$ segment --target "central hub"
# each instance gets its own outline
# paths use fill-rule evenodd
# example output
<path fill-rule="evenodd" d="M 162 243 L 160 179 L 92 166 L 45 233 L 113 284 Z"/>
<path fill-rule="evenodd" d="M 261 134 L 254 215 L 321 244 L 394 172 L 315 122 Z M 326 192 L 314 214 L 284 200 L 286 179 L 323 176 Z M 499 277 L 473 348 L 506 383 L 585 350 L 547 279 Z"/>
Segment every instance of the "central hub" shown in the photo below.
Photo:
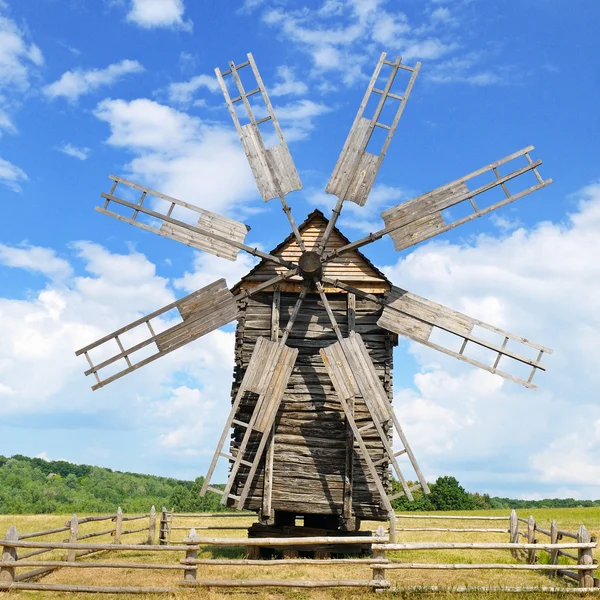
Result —
<path fill-rule="evenodd" d="M 322 272 L 321 258 L 318 253 L 311 251 L 305 251 L 301 256 L 298 263 L 299 268 L 304 279 L 313 280 L 320 279 Z"/>

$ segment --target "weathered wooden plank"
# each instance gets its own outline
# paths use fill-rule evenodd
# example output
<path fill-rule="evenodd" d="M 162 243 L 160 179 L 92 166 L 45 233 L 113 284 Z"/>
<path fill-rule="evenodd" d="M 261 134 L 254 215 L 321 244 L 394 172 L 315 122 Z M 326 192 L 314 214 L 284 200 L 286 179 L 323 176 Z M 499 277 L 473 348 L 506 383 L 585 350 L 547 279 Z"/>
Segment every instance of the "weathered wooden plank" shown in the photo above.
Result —
<path fill-rule="evenodd" d="M 531 388 L 536 389 L 532 383 L 518 377 L 505 369 L 514 367 L 515 361 L 536 369 L 545 370 L 545 366 L 540 361 L 541 355 L 550 349 L 532 343 L 527 339 L 520 337 L 401 289 L 394 286 L 384 302 L 384 310 L 378 322 L 379 326 L 429 346 L 463 361 Z M 429 340 L 435 327 L 458 336 L 456 350 L 439 343 L 434 343 Z M 524 347 L 532 348 L 540 351 L 538 359 L 531 359 L 508 348 L 506 343 L 510 340 Z M 475 325 L 498 335 L 504 341 L 500 344 L 492 342 L 472 334 Z M 476 348 L 492 350 L 497 353 L 492 364 L 487 364 L 474 357 L 472 353 Z M 503 360 L 502 369 L 497 368 L 501 357 Z M 458 348 L 458 342 L 462 342 L 462 347 Z"/>

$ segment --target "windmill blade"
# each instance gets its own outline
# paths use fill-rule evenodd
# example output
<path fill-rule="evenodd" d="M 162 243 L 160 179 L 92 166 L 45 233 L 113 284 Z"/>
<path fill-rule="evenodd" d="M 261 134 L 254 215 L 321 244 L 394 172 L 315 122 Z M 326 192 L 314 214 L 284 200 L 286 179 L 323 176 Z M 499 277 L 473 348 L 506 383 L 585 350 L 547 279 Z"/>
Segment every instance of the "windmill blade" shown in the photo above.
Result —
<path fill-rule="evenodd" d="M 222 504 L 226 504 L 229 497 L 236 502 L 238 510 L 243 508 L 270 434 L 271 429 L 284 394 L 299 351 L 291 348 L 282 343 L 272 341 L 259 337 L 254 348 L 252 356 L 234 402 L 201 491 L 202 496 L 209 490 L 222 495 Z M 210 481 L 219 457 L 225 457 L 233 463 L 224 491 L 210 486 Z M 225 453 L 222 448 L 233 423 L 246 429 L 242 440 L 235 456 Z M 238 408 L 246 392 L 253 392 L 259 395 L 249 421 L 245 423 L 235 419 Z M 249 468 L 242 492 L 238 495 L 230 493 L 242 465 Z M 247 447 L 253 432 L 260 434 L 260 442 L 255 452 L 247 454 Z"/>
<path fill-rule="evenodd" d="M 100 194 L 105 200 L 104 207 L 95 207 L 96 211 L 143 229 L 224 258 L 235 262 L 239 249 L 250 254 L 290 268 L 295 266 L 290 262 L 246 245 L 243 242 L 250 228 L 244 224 L 198 207 L 116 176 L 110 175 L 113 184 L 110 192 Z M 133 203 L 115 195 L 118 183 L 142 192 L 137 203 Z M 165 201 L 169 205 L 150 209 L 143 204 L 148 196 Z M 111 202 L 132 211 L 131 216 L 125 216 L 108 209 Z M 159 228 L 153 223 L 143 223 L 138 220 L 141 213 L 161 222 Z M 194 225 L 173 217 L 175 210 L 189 220 L 198 219 Z"/>
<path fill-rule="evenodd" d="M 217 68 L 215 72 L 230 113 L 243 146 L 262 198 L 265 202 L 275 198 L 283 198 L 287 193 L 303 189 L 298 174 L 258 69 L 252 55 L 249 52 L 247 61 L 237 66 L 231 61 L 229 70 L 222 72 Z M 269 121 L 273 124 L 279 143 L 268 149 L 258 126 Z M 239 71 L 250 66 L 256 82 L 256 87 L 249 91 L 245 90 L 239 75 Z M 263 99 L 266 116 L 256 119 L 249 98 L 260 93 Z M 224 77 L 233 76 L 239 94 L 231 99 Z M 250 122 L 244 125 L 241 124 L 235 106 L 238 102 L 242 102 Z"/>
<path fill-rule="evenodd" d="M 243 507 L 265 446 L 270 437 L 264 433 L 270 431 L 286 388 L 298 354 L 298 350 L 289 348 L 285 344 L 297 318 L 309 287 L 305 282 L 299 295 L 280 341 L 278 342 L 260 337 L 256 341 L 251 358 L 237 393 L 201 490 L 200 495 L 204 496 L 209 490 L 222 495 L 222 504 L 226 504 L 229 497 L 238 503 L 238 509 Z M 224 490 L 210 486 L 210 482 L 219 457 L 227 458 L 233 463 L 228 481 Z M 226 453 L 223 448 L 232 424 L 247 428 L 245 434 L 235 456 Z M 259 395 L 249 422 L 245 423 L 235 418 L 242 399 L 248 390 Z M 262 433 L 261 442 L 253 461 L 244 460 L 244 454 L 253 429 Z M 250 467 L 251 471 L 247 476 L 246 484 L 240 496 L 230 493 L 241 464 Z M 274 374 L 279 362 L 280 366 L 278 376 Z M 283 368 L 283 377 L 280 376 Z"/>
<path fill-rule="evenodd" d="M 414 68 L 401 64 L 401 57 L 397 57 L 394 62 L 387 61 L 385 51 L 380 57 L 353 124 L 325 191 L 338 197 L 340 201 L 349 200 L 363 207 L 366 202 L 408 99 L 422 63 L 417 63 Z M 382 148 L 377 155 L 366 151 L 376 126 L 388 132 Z M 403 95 L 397 95 L 390 91 L 399 70 L 406 70 L 412 74 Z M 394 119 L 390 125 L 379 121 L 382 111 L 387 100 L 391 100 L 398 103 Z M 391 67 L 391 72 L 383 90 L 374 87 L 384 64 Z M 379 95 L 380 99 L 372 118 L 368 119 L 363 116 L 369 100 L 373 94 Z"/>
<path fill-rule="evenodd" d="M 543 180 L 536 167 L 542 164 L 541 160 L 533 161 L 528 153 L 535 147 L 529 146 L 502 159 L 428 193 L 380 213 L 386 226 L 383 234 L 388 233 L 393 240 L 395 249 L 402 250 L 495 210 L 515 201 L 552 183 L 551 179 Z M 538 183 L 513 195 L 505 185 L 531 171 L 536 176 Z M 507 197 L 484 208 L 477 207 L 475 198 L 499 186 Z M 467 207 L 474 212 L 467 217 L 447 220 L 441 212 L 459 204 Z M 466 181 L 490 171 L 494 173 L 496 180 L 470 191 Z M 506 175 L 500 175 L 497 167 L 513 161 L 524 155 L 527 161 L 526 165 L 515 169 Z M 378 232 L 375 236 L 381 237 Z"/>
<path fill-rule="evenodd" d="M 348 338 L 319 350 L 342 405 L 352 398 L 361 397 L 368 409 L 373 422 L 362 428 L 352 428 L 372 475 L 376 473 L 373 469 L 385 462 L 390 462 L 403 488 L 403 492 L 388 499 L 392 500 L 404 494 L 409 500 L 413 500 L 412 491 L 421 488 L 425 493 L 429 493 L 429 488 L 379 378 L 361 336 L 355 332 Z M 368 451 L 362 450 L 362 434 L 374 426 L 376 430 L 387 457 L 372 464 Z M 403 454 L 407 455 L 420 483 L 410 488 L 404 477 L 396 459 Z M 401 451 L 394 452 L 387 436 L 386 430 L 388 421 L 392 421 L 402 445 Z M 376 480 L 380 480 L 381 474 L 377 474 Z M 353 419 L 349 419 L 352 425 Z"/>
<path fill-rule="evenodd" d="M 538 389 L 531 381 L 537 369 L 545 371 L 546 367 L 540 362 L 544 353 L 551 354 L 552 350 L 431 301 L 393 286 L 383 302 L 384 307 L 383 312 L 377 323 L 381 327 L 406 337 L 463 361 L 532 389 Z M 528 380 L 515 375 L 514 370 L 520 364 L 532 367 Z M 437 334 L 438 329 L 452 335 L 439 342 L 431 342 L 432 335 Z M 483 350 L 487 350 L 491 357 L 486 363 L 480 356 Z M 520 352 L 531 352 L 532 348 L 537 354 L 537 358 L 529 358 Z"/>
<path fill-rule="evenodd" d="M 249 229 L 245 224 L 225 217 L 113 175 L 108 176 L 113 182 L 111 192 L 100 194 L 105 200 L 104 208 L 96 207 L 98 212 L 160 235 L 224 258 L 234 261 Z M 138 203 L 131 203 L 115 195 L 118 183 L 142 192 Z M 165 201 L 168 205 L 162 213 L 159 208 L 147 209 L 143 204 L 148 196 Z M 128 208 L 134 212 L 128 217 L 109 210 L 110 201 Z M 162 221 L 160 227 L 140 222 L 139 213 L 151 216 Z M 193 226 L 172 217 L 175 208 L 179 216 L 195 222 Z"/>
<path fill-rule="evenodd" d="M 94 374 L 97 382 L 91 389 L 96 390 L 161 357 L 238 318 L 240 313 L 236 300 L 227 287 L 225 279 L 220 279 L 197 291 L 152 313 L 135 321 L 124 327 L 77 351 L 76 356 L 84 354 L 90 366 L 85 375 Z M 159 318 L 173 309 L 177 309 L 181 321 L 158 333 L 155 332 L 164 326 L 164 322 Z M 101 361 L 95 364 L 89 353 L 94 350 L 102 357 Z M 114 373 L 106 377 L 101 377 L 112 364 Z M 131 342 L 124 341 L 124 337 L 129 338 Z"/>

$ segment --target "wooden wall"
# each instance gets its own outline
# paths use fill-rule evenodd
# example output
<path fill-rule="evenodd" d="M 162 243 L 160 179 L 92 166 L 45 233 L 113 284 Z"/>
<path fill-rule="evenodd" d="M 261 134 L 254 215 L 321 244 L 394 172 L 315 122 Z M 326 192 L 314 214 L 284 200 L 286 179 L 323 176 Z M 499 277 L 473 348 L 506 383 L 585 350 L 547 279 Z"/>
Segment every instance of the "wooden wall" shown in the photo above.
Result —
<path fill-rule="evenodd" d="M 344 416 L 319 354 L 319 349 L 337 341 L 321 301 L 317 294 L 308 294 L 287 344 L 299 348 L 299 355 L 280 408 L 275 428 L 273 464 L 272 509 L 300 514 L 342 514 L 346 461 L 346 425 Z M 236 393 L 251 356 L 256 339 L 260 336 L 270 339 L 273 293 L 256 295 L 244 304 L 236 333 L 236 364 L 232 394 Z M 395 335 L 376 326 L 382 307 L 356 298 L 356 331 L 362 336 L 391 402 L 392 396 L 392 352 Z M 352 507 L 356 517 L 386 520 L 388 515 L 379 507 L 378 495 L 370 475 L 355 446 L 353 464 Z M 330 294 L 329 299 L 343 335 L 348 336 L 347 294 Z M 257 473 L 247 507 L 256 511 L 262 507 L 264 465 Z M 281 293 L 280 328 L 284 328 L 297 298 L 296 294 Z M 257 396 L 249 392 L 241 404 L 236 418 L 247 423 Z M 367 432 L 363 434 L 374 460 L 383 459 L 383 449 L 377 437 Z M 359 428 L 371 420 L 362 399 L 356 400 L 355 415 Z M 232 490 L 234 494 L 239 493 L 245 481 L 247 470 L 242 467 Z M 244 430 L 238 426 L 232 433 L 232 450 L 241 442 Z M 387 482 L 389 477 L 387 462 L 378 467 L 382 479 Z"/>

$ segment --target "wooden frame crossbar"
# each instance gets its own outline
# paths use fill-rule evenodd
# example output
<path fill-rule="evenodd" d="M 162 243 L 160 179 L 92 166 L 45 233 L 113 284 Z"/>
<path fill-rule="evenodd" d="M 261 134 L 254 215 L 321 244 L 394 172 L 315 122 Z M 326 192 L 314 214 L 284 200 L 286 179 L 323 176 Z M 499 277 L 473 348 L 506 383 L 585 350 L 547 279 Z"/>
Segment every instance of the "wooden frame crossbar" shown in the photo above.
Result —
<path fill-rule="evenodd" d="M 377 303 L 384 307 L 384 311 L 378 322 L 379 326 L 404 336 L 467 363 L 503 377 L 531 389 L 538 389 L 532 382 L 536 370 L 546 371 L 546 367 L 540 362 L 543 354 L 553 354 L 551 349 L 501 329 L 400 289 L 394 287 L 385 299 L 364 292 L 335 279 L 324 277 L 323 281 L 333 286 Z M 430 337 L 434 329 L 440 329 L 463 339 L 459 352 L 454 351 L 449 348 L 430 341 Z M 533 368 L 527 380 L 498 368 L 499 362 L 504 357 Z M 465 351 L 469 343 L 496 353 L 491 366 L 477 359 L 465 356 Z M 499 345 L 472 334 L 473 326 L 478 326 L 504 338 L 503 345 Z M 510 340 L 538 351 L 537 359 L 530 359 L 508 348 L 507 345 Z"/>
<path fill-rule="evenodd" d="M 296 265 L 283 259 L 244 244 L 243 241 L 249 229 L 245 224 L 229 219 L 153 190 L 144 187 L 111 174 L 110 178 L 114 183 L 110 192 L 100 194 L 105 200 L 104 207 L 95 207 L 96 211 L 140 228 L 183 243 L 234 261 L 238 250 L 242 250 L 254 256 L 291 268 Z M 143 192 L 137 203 L 130 202 L 115 195 L 116 187 L 120 183 Z M 192 225 L 171 216 L 175 205 L 200 214 L 196 225 Z M 149 195 L 170 203 L 169 209 L 163 212 L 145 207 L 144 203 Z M 130 218 L 108 210 L 111 201 L 132 210 L 133 214 Z M 138 221 L 140 212 L 161 221 L 161 226 L 157 227 Z"/>
<path fill-rule="evenodd" d="M 266 445 L 271 438 L 272 428 L 282 398 L 299 351 L 285 346 L 309 287 L 305 284 L 296 302 L 281 339 L 277 341 L 270 341 L 259 337 L 254 348 L 252 356 L 234 400 L 200 493 L 201 497 L 209 490 L 222 495 L 221 503 L 226 504 L 229 498 L 237 502 L 237 510 L 242 510 Z M 233 464 L 224 491 L 211 487 L 210 482 L 220 456 L 226 458 Z M 248 423 L 235 419 L 241 402 L 247 390 L 260 394 Z M 235 456 L 224 454 L 223 448 L 233 423 L 246 429 Z M 261 417 L 261 411 L 267 411 L 267 416 L 262 418 L 262 425 L 258 430 L 262 435 L 252 461 L 245 461 L 244 456 L 252 432 L 257 429 L 256 424 Z M 239 496 L 230 493 L 241 465 L 250 467 L 243 490 Z M 269 392 L 272 396 L 272 403 L 261 401 Z"/>
<path fill-rule="evenodd" d="M 390 497 L 391 501 L 405 494 L 409 500 L 413 500 L 412 491 L 423 489 L 424 493 L 429 493 L 429 488 L 385 391 L 378 377 L 363 341 L 359 334 L 355 333 L 350 337 L 344 339 L 342 343 L 334 344 L 319 351 L 341 402 L 354 401 L 361 396 L 371 416 L 373 422 L 362 428 L 352 427 L 353 417 L 346 402 L 348 413 L 346 417 L 362 450 L 367 448 L 358 438 L 371 427 L 375 428 L 382 443 L 386 458 L 373 462 L 368 454 L 363 454 L 372 473 L 376 473 L 375 467 L 386 462 L 391 464 L 402 486 L 403 491 Z M 405 453 L 408 457 L 420 483 L 409 488 L 396 459 Z M 389 442 L 384 428 L 388 422 L 392 423 L 400 439 L 402 446 L 400 450 L 395 452 Z"/>
<path fill-rule="evenodd" d="M 239 310 L 237 306 L 237 302 L 260 292 L 296 275 L 298 271 L 296 267 L 278 275 L 269 280 L 242 292 L 234 297 L 228 290 L 224 279 L 219 280 L 123 327 L 76 351 L 76 356 L 83 354 L 88 362 L 90 368 L 85 371 L 85 375 L 94 374 L 97 382 L 91 389 L 95 391 L 133 371 L 179 348 L 209 332 L 230 322 L 238 317 Z M 157 334 L 151 322 L 173 309 L 178 309 L 182 318 L 181 322 Z M 94 349 L 114 341 L 120 351 L 95 364 L 88 353 Z M 145 324 L 148 330 L 145 337 L 135 344 L 125 347 L 120 336 Z M 99 374 L 101 370 L 122 359 L 125 361 L 126 367 L 111 376 L 102 379 Z M 157 352 L 138 361 L 132 361 L 133 354 L 152 344 L 156 344 Z"/>
<path fill-rule="evenodd" d="M 394 135 L 420 69 L 420 62 L 413 68 L 402 65 L 400 56 L 393 62 L 385 60 L 387 54 L 383 52 L 379 59 L 339 158 L 326 188 L 326 192 L 338 196 L 338 200 L 318 251 L 322 254 L 340 213 L 344 201 L 349 200 L 363 206 L 366 202 L 384 158 Z M 376 126 L 389 132 L 378 155 L 366 151 Z M 410 71 L 411 77 L 402 96 L 390 92 L 399 69 Z M 379 121 L 385 104 L 388 98 L 399 102 L 392 124 L 384 124 Z M 383 65 L 391 66 L 392 70 L 383 89 L 374 88 Z M 378 94 L 380 99 L 371 119 L 364 118 L 364 112 L 373 94 Z"/>
<path fill-rule="evenodd" d="M 264 201 L 283 196 L 290 192 L 302 189 L 302 185 L 278 121 L 252 54 L 248 53 L 248 61 L 236 66 L 233 62 L 229 62 L 230 69 L 222 73 L 219 68 L 214 69 L 231 116 L 244 148 L 262 197 Z M 272 121 L 279 144 L 268 149 L 258 127 L 268 121 Z M 238 72 L 247 66 L 251 68 L 257 87 L 246 93 Z M 248 98 L 260 93 L 268 116 L 257 119 Z M 250 122 L 246 125 L 241 125 L 234 103 L 242 103 Z M 238 96 L 231 98 L 224 78 L 227 74 L 232 76 L 238 91 Z"/>
<path fill-rule="evenodd" d="M 329 251 L 323 258 L 325 263 L 380 239 L 387 234 L 394 240 L 395 250 L 402 250 L 496 210 L 551 184 L 553 179 L 543 180 L 537 168 L 542 164 L 541 160 L 533 161 L 528 154 L 535 146 L 529 146 L 521 150 L 430 192 L 382 212 L 385 228 L 339 248 Z M 506 187 L 506 183 L 530 171 L 534 173 L 539 183 L 512 195 Z M 441 211 L 466 201 L 470 204 L 474 214 L 446 223 Z M 481 209 L 475 204 L 474 198 L 491 190 L 501 185 L 506 198 Z M 527 157 L 527 164 L 502 177 L 497 168 L 521 156 Z M 472 190 L 467 189 L 466 182 L 489 171 L 494 172 L 495 180 Z"/>

